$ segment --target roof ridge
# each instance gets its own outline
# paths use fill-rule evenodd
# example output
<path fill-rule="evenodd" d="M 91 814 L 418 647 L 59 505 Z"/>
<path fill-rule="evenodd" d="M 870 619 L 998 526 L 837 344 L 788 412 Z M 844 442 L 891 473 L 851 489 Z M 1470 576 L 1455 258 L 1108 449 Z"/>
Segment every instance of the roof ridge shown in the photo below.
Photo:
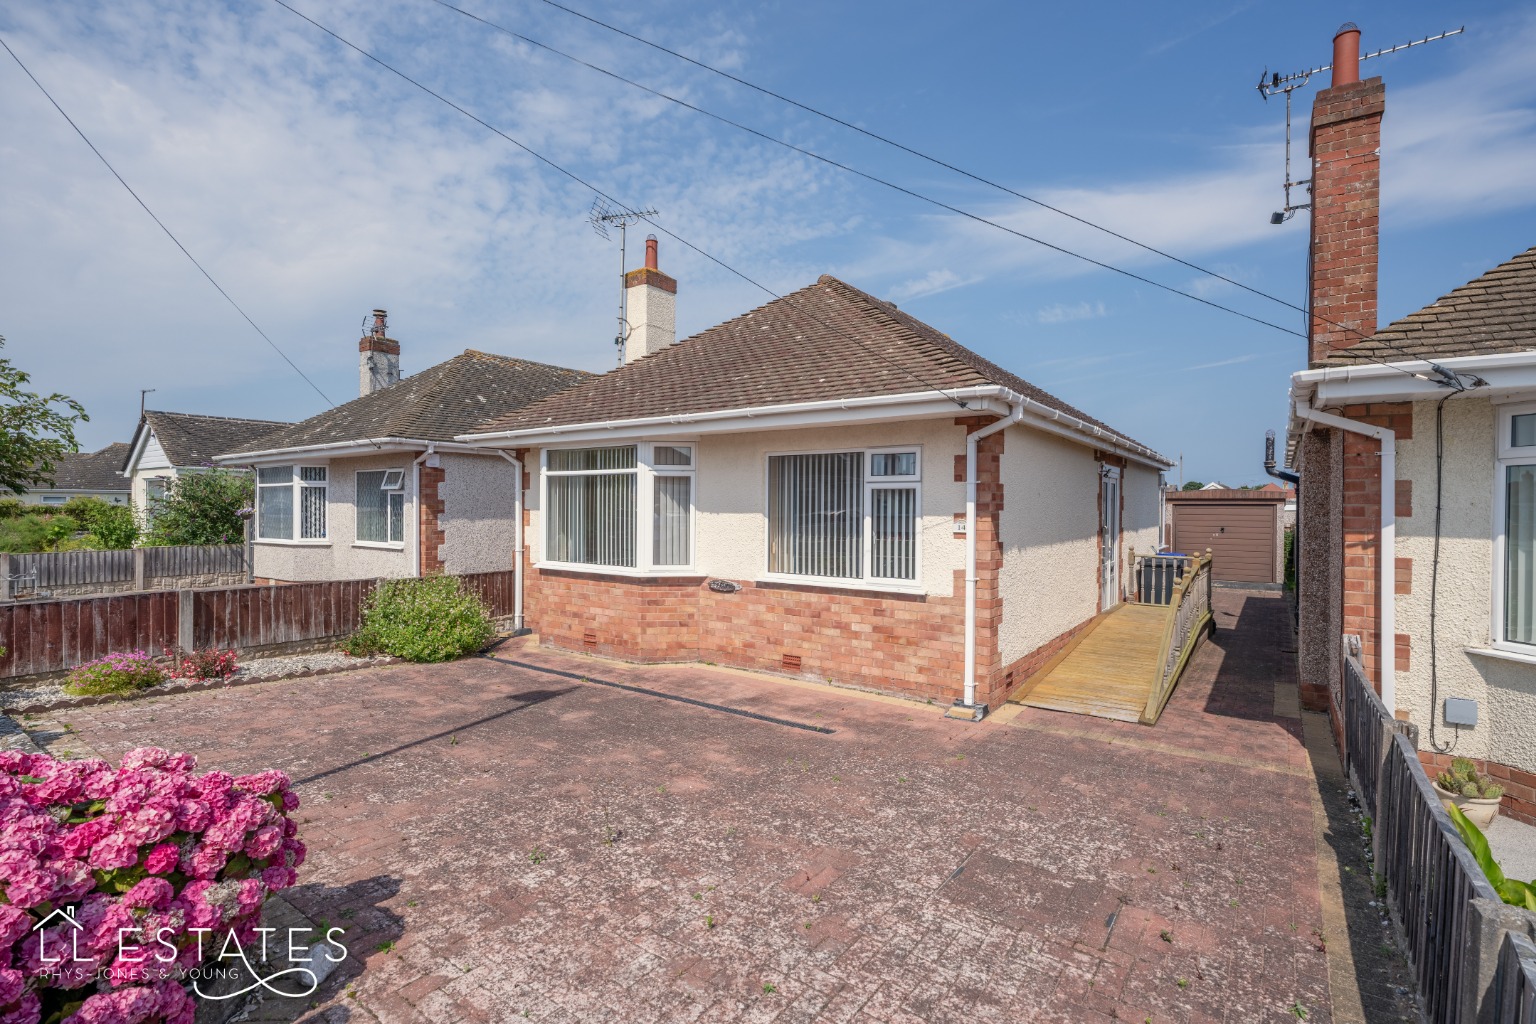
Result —
<path fill-rule="evenodd" d="M 209 414 L 177 412 L 168 410 L 152 410 L 146 409 L 143 414 L 146 418 L 152 415 L 185 418 L 209 419 L 233 422 L 260 423 L 270 423 L 278 425 L 290 425 L 290 421 L 280 421 L 248 417 L 225 416 Z"/>

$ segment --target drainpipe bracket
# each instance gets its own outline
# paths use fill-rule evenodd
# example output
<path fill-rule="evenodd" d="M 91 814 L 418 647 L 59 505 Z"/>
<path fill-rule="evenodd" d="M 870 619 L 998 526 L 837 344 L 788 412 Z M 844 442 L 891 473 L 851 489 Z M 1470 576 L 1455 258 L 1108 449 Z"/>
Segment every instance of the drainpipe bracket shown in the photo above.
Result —
<path fill-rule="evenodd" d="M 945 712 L 945 718 L 965 721 L 980 722 L 985 718 L 988 709 L 986 704 L 967 704 L 963 699 L 957 699 Z"/>

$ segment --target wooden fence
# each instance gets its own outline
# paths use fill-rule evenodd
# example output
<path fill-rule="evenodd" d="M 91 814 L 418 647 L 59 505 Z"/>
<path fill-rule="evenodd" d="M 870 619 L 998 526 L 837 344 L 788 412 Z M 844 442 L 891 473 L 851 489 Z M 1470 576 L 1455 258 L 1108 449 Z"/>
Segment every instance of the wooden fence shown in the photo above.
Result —
<path fill-rule="evenodd" d="M 6 588 L 0 595 L 0 600 L 51 596 L 49 592 L 62 589 L 79 590 L 91 587 L 144 589 L 152 583 L 164 588 L 169 580 L 242 575 L 246 568 L 244 545 L 146 547 L 121 550 L 88 550 L 0 555 L 0 584 Z"/>
<path fill-rule="evenodd" d="M 64 671 L 114 652 L 145 650 L 158 655 L 164 648 L 230 648 L 248 653 L 335 642 L 357 630 L 363 606 L 377 584 L 377 579 L 167 591 L 0 604 L 0 644 L 7 648 L 0 660 L 0 679 L 34 676 Z M 459 576 L 466 588 L 481 597 L 494 618 L 513 614 L 514 572 L 506 571 Z"/>
<path fill-rule="evenodd" d="M 1417 731 L 1394 719 L 1372 689 L 1347 637 L 1342 682 L 1344 754 L 1349 776 L 1372 823 L 1374 869 L 1385 885 L 1388 908 L 1406 940 L 1425 1019 L 1433 1024 L 1536 1024 L 1531 1014 L 1536 991 L 1536 948 L 1525 938 L 1536 933 L 1536 915 L 1503 904 L 1470 853 L 1433 790 L 1416 752 Z"/>

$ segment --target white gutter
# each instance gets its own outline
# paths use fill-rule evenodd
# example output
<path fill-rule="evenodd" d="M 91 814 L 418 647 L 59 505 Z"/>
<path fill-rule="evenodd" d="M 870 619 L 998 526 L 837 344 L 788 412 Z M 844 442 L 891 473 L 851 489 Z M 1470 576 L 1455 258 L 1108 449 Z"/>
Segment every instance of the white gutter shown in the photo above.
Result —
<path fill-rule="evenodd" d="M 412 483 L 414 498 L 415 525 L 412 534 L 412 574 L 417 577 L 421 577 L 421 534 L 423 522 L 424 506 L 421 491 L 419 469 L 423 462 L 435 453 L 435 447 L 429 444 L 424 452 L 412 462 Z"/>
<path fill-rule="evenodd" d="M 1395 432 L 1387 428 L 1349 419 L 1313 408 L 1310 397 L 1306 404 L 1292 401 L 1294 413 L 1299 420 L 1379 439 L 1381 451 L 1380 476 L 1380 535 L 1378 555 L 1379 632 L 1378 661 L 1380 667 L 1380 697 L 1388 710 L 1395 710 L 1395 481 Z"/>
<path fill-rule="evenodd" d="M 511 464 L 515 473 L 514 500 L 514 611 L 514 633 L 524 630 L 523 595 L 524 581 L 523 470 L 522 461 L 503 450 L 497 449 L 497 454 Z"/>
<path fill-rule="evenodd" d="M 977 708 L 975 699 L 976 683 L 976 613 L 978 581 L 976 549 L 978 470 L 978 441 L 1022 421 L 1025 414 L 1025 405 L 1020 402 L 1007 417 L 996 421 L 966 436 L 966 531 L 965 570 L 963 711 L 968 712 L 962 716 L 977 720 L 985 714 L 985 710 Z"/>

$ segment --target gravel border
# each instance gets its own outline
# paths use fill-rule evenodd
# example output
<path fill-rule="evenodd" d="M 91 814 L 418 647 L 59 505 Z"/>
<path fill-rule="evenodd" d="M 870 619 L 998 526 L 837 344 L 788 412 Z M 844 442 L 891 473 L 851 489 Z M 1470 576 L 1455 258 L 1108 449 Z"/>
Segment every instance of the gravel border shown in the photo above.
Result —
<path fill-rule="evenodd" d="M 227 688 L 284 679 L 303 678 L 347 672 L 364 668 L 397 663 L 399 659 L 384 656 L 354 657 L 338 651 L 320 651 L 307 653 L 254 659 L 240 666 L 231 677 L 214 680 L 169 680 L 157 686 L 128 693 L 75 697 L 66 694 L 61 681 L 0 693 L 0 715 L 31 714 L 184 693 Z"/>

